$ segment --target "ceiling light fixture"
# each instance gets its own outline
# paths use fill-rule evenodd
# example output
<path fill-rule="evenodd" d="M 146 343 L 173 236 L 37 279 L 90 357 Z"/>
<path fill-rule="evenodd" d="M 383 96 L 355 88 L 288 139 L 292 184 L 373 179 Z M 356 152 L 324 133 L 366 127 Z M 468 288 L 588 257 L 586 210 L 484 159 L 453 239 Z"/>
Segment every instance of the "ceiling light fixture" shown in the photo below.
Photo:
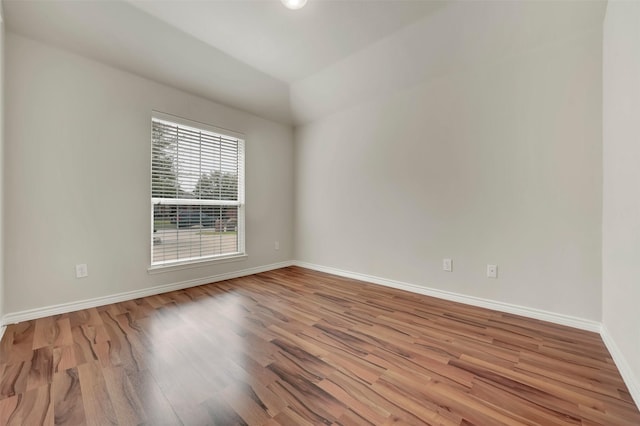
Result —
<path fill-rule="evenodd" d="M 297 10 L 302 8 L 303 7 L 304 7 L 307 2 L 307 0 L 281 0 L 282 4 L 289 9 L 293 10 Z"/>

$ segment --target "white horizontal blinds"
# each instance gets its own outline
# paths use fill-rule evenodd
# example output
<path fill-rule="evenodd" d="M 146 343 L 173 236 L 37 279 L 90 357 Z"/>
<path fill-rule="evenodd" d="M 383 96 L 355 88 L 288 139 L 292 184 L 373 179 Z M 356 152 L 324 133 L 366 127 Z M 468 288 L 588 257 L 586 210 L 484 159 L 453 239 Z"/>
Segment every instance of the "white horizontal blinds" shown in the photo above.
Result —
<path fill-rule="evenodd" d="M 158 264 L 234 254 L 241 252 L 243 185 L 244 143 L 240 139 L 180 124 L 154 118 L 152 122 L 152 197 L 154 228 L 154 239 L 152 249 L 152 264 Z"/>
<path fill-rule="evenodd" d="M 178 189 L 176 164 L 177 156 L 177 133 L 178 129 L 176 125 L 172 126 L 161 122 L 153 121 L 152 132 L 152 197 L 167 198 L 176 198 Z"/>

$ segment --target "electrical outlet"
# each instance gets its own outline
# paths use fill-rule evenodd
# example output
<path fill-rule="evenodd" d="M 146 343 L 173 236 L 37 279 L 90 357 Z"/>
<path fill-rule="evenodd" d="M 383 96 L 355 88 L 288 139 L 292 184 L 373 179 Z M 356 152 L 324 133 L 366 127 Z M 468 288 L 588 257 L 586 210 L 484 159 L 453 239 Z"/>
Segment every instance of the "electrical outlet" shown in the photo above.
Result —
<path fill-rule="evenodd" d="M 444 271 L 452 272 L 452 259 L 448 258 L 444 258 L 446 259 L 443 259 L 443 265 L 442 267 Z"/>
<path fill-rule="evenodd" d="M 277 239 L 274 243 L 274 250 L 279 250 L 280 248 L 279 240 L 278 242 Z"/>
<path fill-rule="evenodd" d="M 490 278 L 497 278 L 497 269 L 498 269 L 497 265 L 488 264 L 487 267 L 487 277 Z"/>
<path fill-rule="evenodd" d="M 80 278 L 87 277 L 88 275 L 88 269 L 86 264 L 78 264 L 75 266 L 76 272 L 76 278 Z"/>

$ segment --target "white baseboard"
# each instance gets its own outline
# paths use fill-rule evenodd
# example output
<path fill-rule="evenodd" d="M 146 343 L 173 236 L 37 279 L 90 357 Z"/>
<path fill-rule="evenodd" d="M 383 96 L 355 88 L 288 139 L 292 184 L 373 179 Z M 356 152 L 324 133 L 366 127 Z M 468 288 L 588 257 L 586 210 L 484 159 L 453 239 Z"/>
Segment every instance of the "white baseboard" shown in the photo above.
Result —
<path fill-rule="evenodd" d="M 640 378 L 636 377 L 633 371 L 629 365 L 626 358 L 621 351 L 613 339 L 605 325 L 603 324 L 601 328 L 601 336 L 614 361 L 614 362 L 620 373 L 634 401 L 639 408 L 640 406 Z"/>
<path fill-rule="evenodd" d="M 293 264 L 290 260 L 283 262 L 226 273 L 202 278 L 148 288 L 106 296 L 79 301 L 55 305 L 5 314 L 2 319 L 2 325 L 11 324 L 34 319 L 71 312 L 75 311 L 149 296 L 187 288 L 255 274 L 289 266 Z"/>
<path fill-rule="evenodd" d="M 297 266 L 376 284 L 456 302 L 523 316 L 593 332 L 600 333 L 601 327 L 600 322 L 580 318 L 522 306 L 450 292 L 412 284 L 364 274 L 298 261 L 292 263 Z"/>

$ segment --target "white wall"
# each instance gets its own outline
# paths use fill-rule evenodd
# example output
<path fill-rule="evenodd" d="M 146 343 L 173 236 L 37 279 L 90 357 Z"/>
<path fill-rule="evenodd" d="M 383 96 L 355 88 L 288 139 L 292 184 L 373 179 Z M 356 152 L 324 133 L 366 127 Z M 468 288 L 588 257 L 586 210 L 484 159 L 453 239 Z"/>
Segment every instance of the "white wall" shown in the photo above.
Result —
<path fill-rule="evenodd" d="M 5 301 L 4 276 L 5 272 L 4 267 L 4 175 L 5 171 L 4 164 L 4 74 L 4 69 L 5 45 L 4 41 L 5 35 L 2 4 L 0 2 L 0 318 L 3 318 Z"/>
<path fill-rule="evenodd" d="M 6 33 L 6 103 L 12 107 L 6 110 L 5 241 L 10 250 L 6 251 L 6 312 L 10 313 L 200 278 L 285 261 L 292 258 L 292 217 L 293 153 L 292 128 L 205 100 L 87 59 L 10 33 Z M 244 133 L 246 137 L 246 219 L 248 260 L 152 275 L 146 273 L 150 260 L 150 120 L 152 109 Z M 78 263 L 88 263 L 89 277 L 76 280 L 73 266 Z M 280 251 L 274 250 L 274 240 L 280 240 Z"/>
<path fill-rule="evenodd" d="M 468 38 L 470 56 L 458 61 L 465 65 L 444 73 L 426 72 L 418 83 L 392 91 L 387 87 L 375 96 L 368 92 L 340 110 L 296 129 L 295 242 L 297 259 L 304 262 L 595 321 L 601 319 L 601 187 L 602 183 L 601 142 L 601 64 L 602 22 L 596 21 L 591 25 L 530 46 L 480 56 L 472 38 Z M 349 91 L 354 71 L 363 69 L 368 64 L 391 55 L 386 49 L 403 51 L 403 32 L 337 66 L 342 72 L 329 71 L 331 79 L 323 77 L 324 90 Z M 444 46 L 472 16 L 447 13 L 442 16 L 440 39 Z M 406 72 L 383 59 L 360 74 L 362 80 L 396 80 L 387 74 Z M 500 3 L 482 3 L 494 9 L 495 16 L 484 17 L 514 30 L 520 28 L 500 13 Z M 499 279 L 487 279 L 485 273 L 487 263 L 499 264 Z M 454 259 L 454 273 L 442 272 L 441 263 L 446 256 Z M 316 109 L 309 107 L 311 117 Z"/>
<path fill-rule="evenodd" d="M 603 199 L 603 323 L 606 333 L 613 343 L 612 352 L 619 357 L 616 361 L 636 401 L 640 406 L 640 190 L 640 2 L 609 1 L 604 25 L 603 86 L 603 166 L 604 176 Z"/>

